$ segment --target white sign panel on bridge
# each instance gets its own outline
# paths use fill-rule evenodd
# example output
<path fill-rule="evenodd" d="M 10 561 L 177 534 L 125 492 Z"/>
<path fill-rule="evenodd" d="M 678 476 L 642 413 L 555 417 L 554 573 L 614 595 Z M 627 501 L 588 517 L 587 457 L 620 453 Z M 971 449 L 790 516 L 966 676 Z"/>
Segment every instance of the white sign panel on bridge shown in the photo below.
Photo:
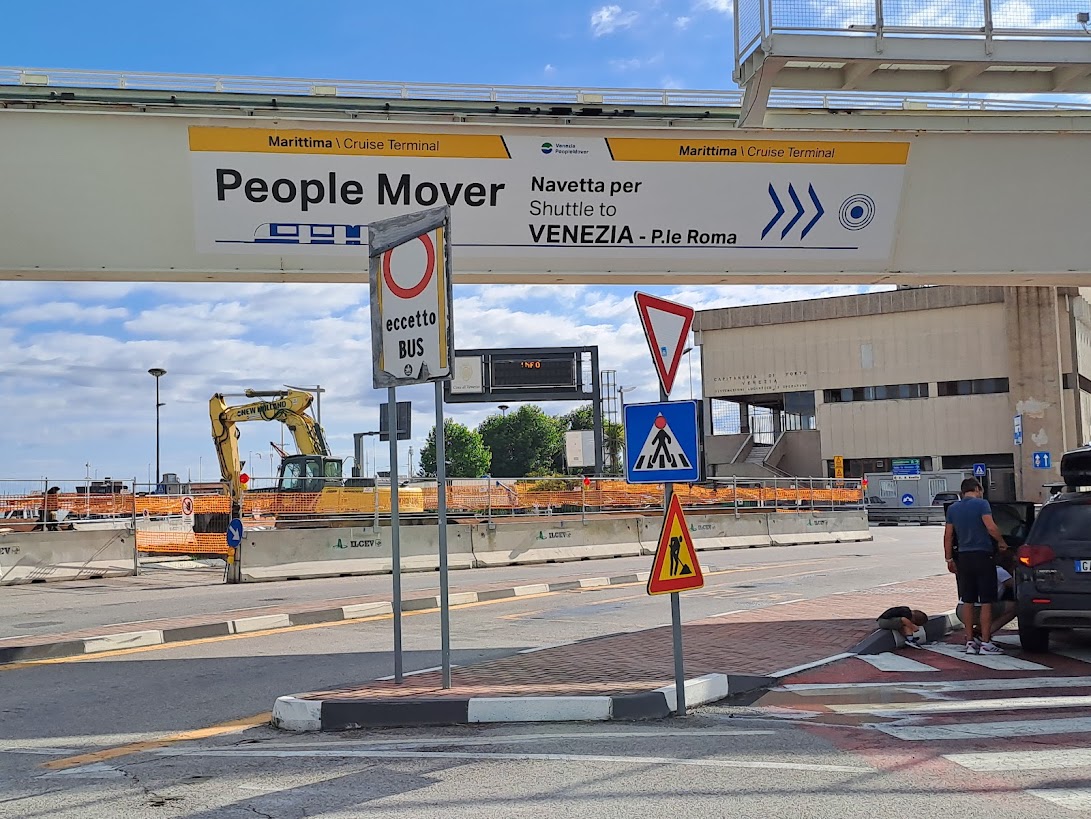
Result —
<path fill-rule="evenodd" d="M 1091 271 L 1091 234 L 1085 228 L 1085 186 L 1078 168 L 1091 150 L 1091 127 L 1074 117 L 1003 117 L 1004 132 L 987 116 L 899 112 L 896 126 L 879 113 L 845 117 L 836 130 L 739 130 L 728 121 L 685 122 L 648 110 L 633 118 L 590 117 L 567 127 L 556 117 L 399 124 L 386 120 L 321 121 L 231 105 L 215 110 L 184 102 L 163 111 L 122 89 L 107 106 L 43 98 L 32 108 L 0 107 L 0 177 L 9 207 L 0 223 L 0 279 L 38 280 L 360 282 L 368 272 L 367 226 L 376 221 L 449 204 L 458 229 L 452 271 L 459 282 L 669 283 L 847 283 L 1083 285 Z"/>

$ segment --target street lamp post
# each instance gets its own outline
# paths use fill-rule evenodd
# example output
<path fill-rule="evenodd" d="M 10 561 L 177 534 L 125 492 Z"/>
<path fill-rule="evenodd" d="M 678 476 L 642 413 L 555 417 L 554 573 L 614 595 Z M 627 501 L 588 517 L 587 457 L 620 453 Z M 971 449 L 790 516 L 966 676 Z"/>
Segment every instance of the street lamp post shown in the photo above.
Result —
<path fill-rule="evenodd" d="M 509 408 L 509 405 L 503 404 L 499 405 L 498 404 L 498 409 L 502 412 L 502 416 L 506 417 L 506 413 Z"/>
<path fill-rule="evenodd" d="M 686 347 L 682 354 L 687 356 L 689 375 L 689 397 L 691 401 L 693 398 L 693 384 L 692 361 L 692 356 L 688 355 L 693 352 L 693 347 Z"/>
<path fill-rule="evenodd" d="M 147 372 L 155 378 L 156 392 L 156 486 L 157 488 L 161 480 L 160 463 L 160 408 L 164 405 L 160 400 L 160 378 L 166 374 L 166 370 L 159 367 L 152 367 Z"/>

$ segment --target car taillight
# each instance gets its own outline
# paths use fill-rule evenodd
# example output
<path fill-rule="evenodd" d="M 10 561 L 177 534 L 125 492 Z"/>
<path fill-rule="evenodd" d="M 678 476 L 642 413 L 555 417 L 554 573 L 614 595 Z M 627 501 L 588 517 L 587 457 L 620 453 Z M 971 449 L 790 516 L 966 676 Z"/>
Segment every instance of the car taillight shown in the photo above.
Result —
<path fill-rule="evenodd" d="M 1027 544 L 1022 546 L 1018 549 L 1017 556 L 1018 561 L 1022 564 L 1029 567 L 1034 567 L 1054 560 L 1056 556 L 1054 551 L 1051 547 L 1043 545 L 1031 545 Z"/>

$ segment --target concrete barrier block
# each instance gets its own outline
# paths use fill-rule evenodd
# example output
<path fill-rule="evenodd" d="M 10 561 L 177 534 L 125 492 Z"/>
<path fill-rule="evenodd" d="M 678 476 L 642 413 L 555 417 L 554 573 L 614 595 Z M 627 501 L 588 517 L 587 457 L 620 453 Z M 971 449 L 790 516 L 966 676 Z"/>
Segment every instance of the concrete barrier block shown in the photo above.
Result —
<path fill-rule="evenodd" d="M 468 709 L 468 722 L 473 723 L 514 722 L 597 721 L 609 720 L 611 716 L 611 698 L 607 696 L 552 696 L 548 697 L 504 697 L 470 698 Z"/>
<path fill-rule="evenodd" d="M 341 607 L 344 619 L 355 619 L 373 616 L 380 616 L 392 614 L 392 604 L 388 601 L 378 601 L 376 602 L 350 605 Z"/>
<path fill-rule="evenodd" d="M 566 520 L 537 523 L 499 523 L 495 527 L 477 526 L 473 532 L 473 553 L 479 566 L 493 566 L 569 561 L 641 555 L 640 530 L 641 518 L 593 518 L 585 522 Z"/>
<path fill-rule="evenodd" d="M 714 673 L 700 677 L 685 680 L 685 695 L 687 710 L 694 707 L 724 699 L 729 695 L 729 681 L 727 675 Z M 677 711 L 677 686 L 673 684 L 655 690 L 662 692 L 669 710 L 672 714 Z"/>
<path fill-rule="evenodd" d="M 135 575 L 135 546 L 133 536 L 126 530 L 92 530 L 86 531 L 26 532 L 0 532 L 0 585 Z"/>
<path fill-rule="evenodd" d="M 163 644 L 164 640 L 162 630 L 146 630 L 141 631 L 107 635 L 97 637 L 85 638 L 84 654 L 89 654 L 114 650 Z"/>
<path fill-rule="evenodd" d="M 286 628 L 290 625 L 289 614 L 270 614 L 236 619 L 232 623 L 233 632 L 240 634 L 271 629 Z"/>

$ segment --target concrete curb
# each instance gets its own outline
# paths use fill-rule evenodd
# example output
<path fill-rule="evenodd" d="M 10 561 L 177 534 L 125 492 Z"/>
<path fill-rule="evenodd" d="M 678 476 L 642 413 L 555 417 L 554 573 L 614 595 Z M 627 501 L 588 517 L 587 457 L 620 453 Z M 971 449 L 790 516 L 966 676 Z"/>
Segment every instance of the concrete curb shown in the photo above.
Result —
<path fill-rule="evenodd" d="M 336 622 L 392 614 L 392 603 L 387 600 L 336 607 L 217 620 L 174 628 L 137 630 L 120 633 L 107 633 L 74 639 L 59 639 L 55 642 L 0 647 L 0 665 L 21 662 L 83 655 L 128 648 L 159 645 L 198 639 L 288 628 L 294 626 Z M 546 593 L 647 582 L 649 572 L 638 572 L 611 577 L 598 577 L 549 583 L 516 585 L 511 588 L 452 593 L 449 598 L 452 606 Z M 403 600 L 403 612 L 416 611 L 440 607 L 438 594 L 422 597 L 411 597 Z"/>
<path fill-rule="evenodd" d="M 448 697 L 390 698 L 367 700 L 313 700 L 298 696 L 279 697 L 273 706 L 272 721 L 274 727 L 295 732 L 336 731 L 375 727 L 411 727 L 487 723 L 570 722 L 662 719 L 676 712 L 676 687 L 671 685 L 646 692 L 609 696 L 495 697 Z M 732 694 L 730 677 L 724 674 L 710 674 L 685 681 L 687 709 L 724 699 Z"/>
<path fill-rule="evenodd" d="M 889 630 L 877 630 L 848 651 L 852 655 L 871 655 L 889 652 L 905 647 L 905 641 L 903 636 Z M 962 625 L 955 615 L 955 611 L 951 610 L 942 614 L 930 617 L 925 627 L 926 634 L 928 641 L 932 642 L 940 640 L 954 631 L 961 629 Z"/>

